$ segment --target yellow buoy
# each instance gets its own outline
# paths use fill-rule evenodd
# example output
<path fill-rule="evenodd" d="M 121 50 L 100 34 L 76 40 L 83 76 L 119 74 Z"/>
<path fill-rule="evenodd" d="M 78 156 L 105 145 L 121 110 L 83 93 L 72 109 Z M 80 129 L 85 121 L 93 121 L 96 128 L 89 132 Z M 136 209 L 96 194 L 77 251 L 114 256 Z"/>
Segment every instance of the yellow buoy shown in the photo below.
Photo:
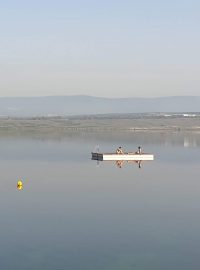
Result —
<path fill-rule="evenodd" d="M 23 183 L 20 179 L 17 183 L 17 189 L 19 190 L 23 189 Z"/>

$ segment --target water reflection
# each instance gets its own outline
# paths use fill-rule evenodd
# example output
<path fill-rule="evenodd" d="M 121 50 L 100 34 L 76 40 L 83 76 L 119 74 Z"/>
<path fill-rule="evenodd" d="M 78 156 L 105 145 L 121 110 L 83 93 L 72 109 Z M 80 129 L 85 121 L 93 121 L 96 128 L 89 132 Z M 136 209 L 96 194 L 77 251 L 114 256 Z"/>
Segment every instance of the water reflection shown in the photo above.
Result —
<path fill-rule="evenodd" d="M 193 148 L 200 147 L 200 131 L 192 131 L 188 130 L 180 131 L 144 131 L 115 131 L 103 132 L 105 131 L 91 132 L 82 131 L 62 133 L 60 130 L 53 133 L 43 133 L 38 131 L 35 133 L 25 133 L 27 132 L 19 133 L 9 133 L 5 131 L 0 133 L 0 143 L 5 140 L 16 141 L 28 141 L 32 140 L 42 142 L 53 141 L 57 143 L 63 143 L 70 142 L 70 143 L 83 141 L 92 143 L 92 145 L 103 144 L 103 143 L 108 144 L 112 143 L 112 145 L 135 143 L 133 144 L 136 146 L 140 144 L 144 145 L 152 145 L 175 146 L 181 146 L 189 148 Z"/>
<path fill-rule="evenodd" d="M 144 161 L 138 160 L 124 160 L 108 161 L 98 160 L 94 158 L 91 159 L 96 161 L 98 166 L 102 163 L 101 162 L 111 163 L 115 165 L 119 168 L 121 169 L 123 167 L 128 163 L 129 164 L 137 165 L 140 170 L 142 167 L 142 163 L 144 163 Z"/>
<path fill-rule="evenodd" d="M 126 163 L 124 162 L 128 163 L 132 163 L 137 164 L 139 169 L 143 168 L 141 166 L 142 161 L 141 160 L 137 161 L 130 160 L 126 161 L 123 160 L 119 160 L 115 162 L 117 167 L 119 168 L 123 168 L 121 167 Z"/>
<path fill-rule="evenodd" d="M 87 137 L 84 133 L 81 137 L 64 138 L 60 141 L 53 139 L 49 140 L 5 138 L 0 140 L 1 151 L 0 155 L 1 181 L 0 197 L 1 225 L 1 247 L 0 261 L 1 269 L 50 269 L 102 270 L 121 269 L 167 270 L 171 269 L 194 270 L 198 269 L 200 244 L 200 219 L 199 215 L 200 199 L 199 163 L 200 159 L 200 139 L 195 134 L 196 147 L 190 147 L 194 137 L 189 136 L 183 148 L 184 136 L 176 134 L 154 134 L 140 133 L 110 134 L 98 134 Z M 120 145 L 127 149 L 134 149 L 141 144 L 146 151 L 155 154 L 156 162 L 134 161 L 98 161 L 102 166 L 100 170 L 95 167 L 90 154 L 93 146 L 98 144 L 103 149 L 109 150 Z M 26 192 L 20 192 L 25 185 Z M 17 186 L 19 180 L 23 184 Z"/>

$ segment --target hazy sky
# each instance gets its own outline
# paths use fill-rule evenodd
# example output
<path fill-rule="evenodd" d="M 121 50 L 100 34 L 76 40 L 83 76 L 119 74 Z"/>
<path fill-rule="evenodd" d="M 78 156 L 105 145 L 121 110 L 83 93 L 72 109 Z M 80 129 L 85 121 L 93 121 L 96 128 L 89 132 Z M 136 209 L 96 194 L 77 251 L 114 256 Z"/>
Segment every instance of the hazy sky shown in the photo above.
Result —
<path fill-rule="evenodd" d="M 177 95 L 200 95 L 200 0 L 139 0 L 135 1 L 101 0 L 69 0 L 33 0 L 0 0 L 0 96 L 23 96 L 84 94 L 97 96 L 116 97 L 147 97 Z"/>

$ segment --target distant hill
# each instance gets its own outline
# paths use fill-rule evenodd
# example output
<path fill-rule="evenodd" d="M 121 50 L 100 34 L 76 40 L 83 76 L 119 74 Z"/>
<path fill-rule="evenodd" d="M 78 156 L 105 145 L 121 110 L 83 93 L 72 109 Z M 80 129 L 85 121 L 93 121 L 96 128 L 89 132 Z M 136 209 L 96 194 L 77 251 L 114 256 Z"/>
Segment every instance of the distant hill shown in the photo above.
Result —
<path fill-rule="evenodd" d="M 141 113 L 164 112 L 200 112 L 200 96 L 178 96 L 172 97 L 150 98 L 106 98 L 87 96 L 50 96 L 46 97 L 16 97 L 0 98 L 0 115 L 3 115 L 15 117 L 49 116 L 54 116 L 58 115 L 63 116 L 75 115 L 98 114 L 121 113 Z"/>

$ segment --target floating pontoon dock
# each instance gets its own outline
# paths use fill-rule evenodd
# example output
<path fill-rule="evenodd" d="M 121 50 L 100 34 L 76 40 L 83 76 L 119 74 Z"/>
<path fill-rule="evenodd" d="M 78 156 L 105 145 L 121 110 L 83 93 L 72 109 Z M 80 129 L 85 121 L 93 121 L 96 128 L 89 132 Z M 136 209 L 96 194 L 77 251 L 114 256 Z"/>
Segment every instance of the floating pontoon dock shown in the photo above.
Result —
<path fill-rule="evenodd" d="M 137 161 L 150 160 L 154 160 L 154 155 L 152 154 L 144 153 L 140 154 L 130 153 L 119 154 L 113 153 L 98 153 L 92 152 L 92 159 L 94 160 L 107 161 L 111 160 L 110 161 L 129 160 Z"/>

